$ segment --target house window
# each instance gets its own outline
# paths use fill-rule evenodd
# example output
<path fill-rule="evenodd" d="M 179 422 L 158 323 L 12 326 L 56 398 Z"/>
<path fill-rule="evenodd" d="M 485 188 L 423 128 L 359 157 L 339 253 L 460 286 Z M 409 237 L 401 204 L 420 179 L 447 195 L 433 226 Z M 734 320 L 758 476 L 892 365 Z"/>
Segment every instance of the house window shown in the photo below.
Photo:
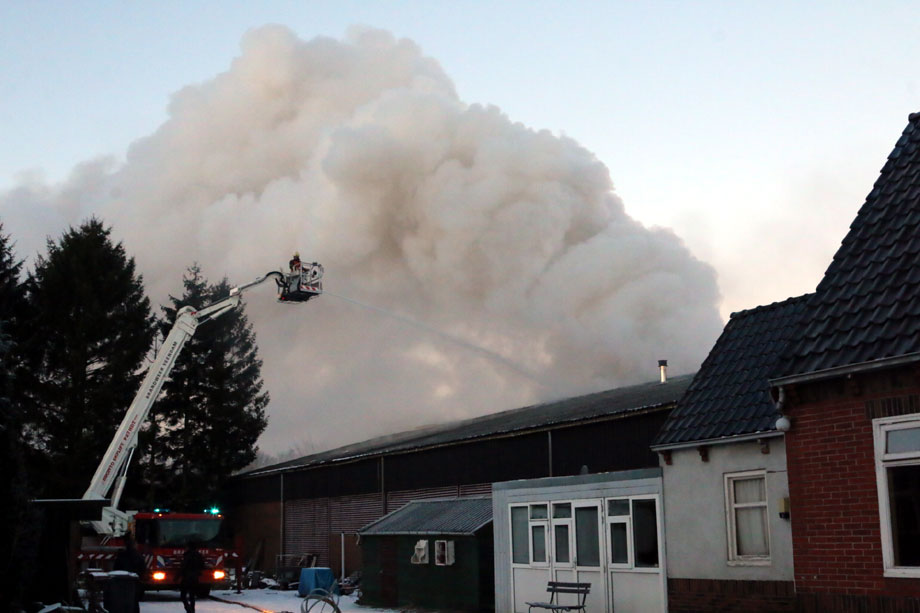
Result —
<path fill-rule="evenodd" d="M 554 563 L 562 565 L 571 565 L 573 561 L 571 554 L 572 512 L 572 503 L 555 503 L 553 506 L 553 515 L 552 526 L 554 541 Z"/>
<path fill-rule="evenodd" d="M 529 511 L 528 506 L 513 506 L 511 510 L 512 561 L 515 564 L 528 564 L 530 560 L 530 549 L 528 537 L 529 527 L 528 515 Z"/>
<path fill-rule="evenodd" d="M 547 535 L 548 525 L 547 504 L 530 505 L 531 563 L 542 564 L 547 562 Z"/>
<path fill-rule="evenodd" d="M 726 514 L 728 531 L 728 558 L 730 563 L 751 564 L 763 564 L 770 562 L 770 551 L 768 517 L 768 505 L 766 491 L 766 471 L 752 471 L 725 475 Z"/>
<path fill-rule="evenodd" d="M 652 499 L 632 499 L 631 503 L 634 550 L 634 564 L 636 568 L 657 568 L 659 564 L 656 501 Z"/>
<path fill-rule="evenodd" d="M 601 507 L 595 503 L 589 506 L 575 506 L 575 538 L 576 566 L 583 567 L 601 567 L 599 523 L 599 518 Z"/>
<path fill-rule="evenodd" d="M 542 566 L 548 565 L 548 538 L 549 524 L 548 505 L 544 503 L 536 504 L 511 506 L 512 563 Z"/>
<path fill-rule="evenodd" d="M 649 497 L 607 499 L 607 530 L 608 564 L 610 568 L 636 569 L 640 568 L 655 569 L 659 568 L 659 551 L 657 499 Z"/>
<path fill-rule="evenodd" d="M 438 566 L 444 566 L 453 565 L 455 561 L 455 546 L 453 540 L 435 540 L 435 564 Z"/>
<path fill-rule="evenodd" d="M 878 486 L 883 555 L 886 576 L 920 576 L 920 418 L 915 416 L 888 418 L 874 420 L 876 470 Z"/>

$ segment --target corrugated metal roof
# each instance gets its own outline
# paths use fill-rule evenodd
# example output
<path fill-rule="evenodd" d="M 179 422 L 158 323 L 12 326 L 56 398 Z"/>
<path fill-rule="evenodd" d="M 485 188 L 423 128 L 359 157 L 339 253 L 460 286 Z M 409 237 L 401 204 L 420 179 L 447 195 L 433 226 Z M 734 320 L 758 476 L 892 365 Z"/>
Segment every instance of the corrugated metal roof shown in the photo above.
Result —
<path fill-rule="evenodd" d="M 770 396 L 769 378 L 796 332 L 814 294 L 809 294 L 769 305 L 734 313 L 691 384 L 657 436 L 653 446 L 663 446 L 774 431 L 778 414 Z"/>
<path fill-rule="evenodd" d="M 375 438 L 245 473 L 242 477 L 258 476 L 270 472 L 332 463 L 463 442 L 482 438 L 523 433 L 531 430 L 586 421 L 673 405 L 684 394 L 694 375 L 670 377 L 667 383 L 653 382 L 633 385 L 557 401 L 505 411 L 466 420 L 432 426 Z"/>
<path fill-rule="evenodd" d="M 366 526 L 358 532 L 362 535 L 473 535 L 492 521 L 492 502 L 490 496 L 446 499 L 414 501 Z"/>
<path fill-rule="evenodd" d="M 914 113 L 894 148 L 817 289 L 806 326 L 775 374 L 779 378 L 805 374 L 913 354 L 920 352 L 920 302 L 916 298 L 920 292 L 920 114 Z"/>

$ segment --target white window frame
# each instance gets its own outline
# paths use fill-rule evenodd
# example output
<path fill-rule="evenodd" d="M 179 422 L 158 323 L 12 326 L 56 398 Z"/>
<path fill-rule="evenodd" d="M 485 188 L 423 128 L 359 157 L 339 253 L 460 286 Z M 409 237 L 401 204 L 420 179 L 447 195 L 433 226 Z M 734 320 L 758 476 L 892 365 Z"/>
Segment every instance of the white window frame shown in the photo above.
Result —
<path fill-rule="evenodd" d="M 575 568 L 574 518 L 574 506 L 573 501 L 567 500 L 555 500 L 550 502 L 550 514 L 551 548 L 550 561 L 555 568 L 570 569 Z M 557 557 L 555 536 L 556 526 L 567 526 L 569 562 L 559 562 Z M 554 507 L 558 505 L 569 505 L 571 515 L 567 518 L 557 518 L 553 517 Z"/>
<path fill-rule="evenodd" d="M 662 573 L 664 561 L 663 542 L 663 518 L 661 512 L 661 503 L 659 495 L 653 494 L 651 495 L 617 496 L 605 498 L 603 510 L 606 519 L 604 523 L 606 531 L 604 538 L 607 560 L 607 568 L 611 571 L 622 571 L 626 570 L 636 573 Z M 634 500 L 653 500 L 655 504 L 656 536 L 658 551 L 658 567 L 636 566 L 634 550 L 633 511 L 633 504 Z M 625 523 L 626 527 L 627 547 L 627 563 L 612 563 L 613 550 L 610 535 L 610 526 L 615 523 Z M 627 515 L 608 515 L 610 501 L 626 501 L 629 508 Z"/>
<path fill-rule="evenodd" d="M 587 572 L 602 572 L 604 568 L 606 555 L 605 551 L 604 536 L 602 533 L 604 526 L 604 503 L 602 499 L 577 499 L 572 502 L 572 525 L 571 532 L 572 554 L 574 562 L 574 568 L 576 572 L 582 571 Z M 578 523 L 576 518 L 578 509 L 593 509 L 597 511 L 597 523 L 595 527 L 597 531 L 598 542 L 596 543 L 598 550 L 598 565 L 583 565 L 578 557 L 579 540 L 577 536 Z"/>
<path fill-rule="evenodd" d="M 455 545 L 453 540 L 434 540 L 434 558 L 436 566 L 452 566 L 455 562 Z"/>
<path fill-rule="evenodd" d="M 886 433 L 901 429 L 920 428 L 920 414 L 887 418 L 873 419 L 874 452 L 876 471 L 884 572 L 885 577 L 920 577 L 920 567 L 895 566 L 894 553 L 888 478 L 886 469 L 891 467 L 920 465 L 920 451 L 886 454 Z"/>
<path fill-rule="evenodd" d="M 551 502 L 547 501 L 534 502 L 509 505 L 509 535 L 513 539 L 513 527 L 511 523 L 511 508 L 527 508 L 527 530 L 528 563 L 515 563 L 513 559 L 513 541 L 509 551 L 511 558 L 512 567 L 519 568 L 549 568 L 553 553 L 553 535 L 550 531 L 550 516 L 552 512 Z M 535 561 L 533 557 L 534 552 L 533 541 L 534 526 L 542 526 L 544 530 L 546 561 Z M 532 509 L 536 506 L 545 506 L 547 510 L 547 519 L 532 519 Z"/>
<path fill-rule="evenodd" d="M 606 524 L 605 538 L 607 553 L 607 563 L 609 569 L 632 569 L 634 564 L 633 549 L 632 519 L 631 514 L 632 506 L 630 498 L 625 497 L 621 498 L 609 498 L 604 501 L 605 506 Z M 613 549 L 613 545 L 611 541 L 611 526 L 614 524 L 624 524 L 626 529 L 627 562 L 623 563 L 615 563 L 612 561 Z M 622 501 L 626 502 L 628 509 L 626 515 L 612 515 L 608 514 L 610 501 Z"/>
<path fill-rule="evenodd" d="M 727 532 L 727 564 L 731 566 L 767 566 L 772 564 L 772 545 L 768 482 L 766 469 L 729 473 L 724 474 L 724 491 L 725 513 Z M 768 551 L 767 555 L 742 555 L 738 553 L 735 510 L 739 508 L 760 508 L 764 508 L 766 529 L 766 542 Z M 734 503 L 734 481 L 747 480 L 753 478 L 762 478 L 764 483 L 764 501 L 756 503 Z"/>
<path fill-rule="evenodd" d="M 512 568 L 526 568 L 530 567 L 531 551 L 531 545 L 530 522 L 529 518 L 530 514 L 529 504 L 511 504 L 509 507 L 508 521 L 509 531 L 509 555 L 511 562 Z M 514 561 L 514 529 L 512 517 L 512 508 L 523 508 L 527 510 L 527 545 L 528 549 L 527 556 L 528 562 L 524 563 Z"/>
<path fill-rule="evenodd" d="M 551 509 L 549 501 L 530 503 L 528 511 L 528 538 L 530 550 L 530 567 L 535 568 L 544 568 L 549 567 L 550 563 L 552 547 L 552 536 L 549 529 Z M 544 536 L 544 548 L 545 560 L 541 561 L 535 561 L 534 556 L 533 536 L 535 527 L 542 527 Z M 546 518 L 532 518 L 533 507 L 546 506 L 547 514 Z"/>

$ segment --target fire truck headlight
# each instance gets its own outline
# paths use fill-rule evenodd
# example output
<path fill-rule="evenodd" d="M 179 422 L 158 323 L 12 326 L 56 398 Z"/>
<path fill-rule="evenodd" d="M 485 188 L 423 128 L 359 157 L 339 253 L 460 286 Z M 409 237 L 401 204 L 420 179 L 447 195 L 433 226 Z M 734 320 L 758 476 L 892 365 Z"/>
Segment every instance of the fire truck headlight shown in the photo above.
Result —
<path fill-rule="evenodd" d="M 224 579 L 226 573 L 222 570 L 214 570 L 213 572 L 213 576 L 215 580 L 220 580 Z"/>
<path fill-rule="evenodd" d="M 155 571 L 152 576 L 155 582 L 156 581 L 161 581 L 165 580 L 166 576 L 166 573 L 162 571 Z"/>

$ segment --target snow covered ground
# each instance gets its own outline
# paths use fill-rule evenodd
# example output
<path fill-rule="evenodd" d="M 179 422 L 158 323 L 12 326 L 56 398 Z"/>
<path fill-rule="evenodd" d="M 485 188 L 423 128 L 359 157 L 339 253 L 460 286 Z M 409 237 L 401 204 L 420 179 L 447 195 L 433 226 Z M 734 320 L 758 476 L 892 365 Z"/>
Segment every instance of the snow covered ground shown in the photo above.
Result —
<path fill-rule="evenodd" d="M 300 607 L 303 600 L 296 591 L 283 591 L 267 589 L 250 589 L 238 594 L 231 590 L 217 590 L 212 593 L 215 598 L 198 599 L 196 606 L 196 613 L 251 613 L 256 610 L 266 613 L 300 613 Z M 178 592 L 168 591 L 147 593 L 140 605 L 140 613 L 183 613 L 183 607 Z M 391 613 L 396 610 L 374 608 L 357 605 L 353 596 L 343 596 L 339 602 L 339 608 L 344 613 Z"/>

